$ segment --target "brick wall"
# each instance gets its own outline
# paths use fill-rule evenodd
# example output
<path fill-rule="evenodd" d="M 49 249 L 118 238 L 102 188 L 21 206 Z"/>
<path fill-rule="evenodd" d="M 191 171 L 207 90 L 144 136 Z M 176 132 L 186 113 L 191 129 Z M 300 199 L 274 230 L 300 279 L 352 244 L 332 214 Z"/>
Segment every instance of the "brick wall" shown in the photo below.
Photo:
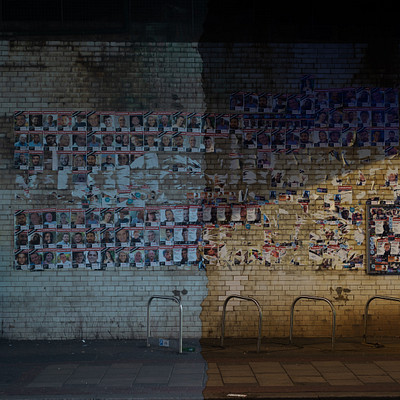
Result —
<path fill-rule="evenodd" d="M 357 269 L 345 269 L 342 262 L 334 262 L 332 268 L 321 268 L 309 258 L 310 233 L 323 234 L 318 220 L 332 214 L 324 209 L 324 197 L 316 190 L 323 187 L 330 194 L 336 194 L 340 185 L 352 185 L 352 201 L 345 206 L 365 211 L 366 199 L 394 200 L 394 186 L 385 186 L 387 171 L 398 168 L 398 156 L 386 156 L 383 148 L 368 148 L 370 154 L 366 155 L 355 148 L 345 149 L 346 165 L 327 149 L 303 149 L 295 155 L 276 154 L 274 170 L 284 172 L 286 179 L 301 177 L 305 183 L 292 197 L 261 205 L 261 212 L 269 217 L 270 226 L 238 226 L 235 230 L 212 228 L 205 230 L 211 242 L 219 245 L 219 259 L 207 265 L 207 272 L 199 271 L 197 267 L 183 268 L 108 269 L 104 271 L 63 270 L 59 271 L 17 271 L 12 267 L 13 257 L 14 211 L 20 209 L 80 207 L 83 201 L 69 186 L 60 190 L 57 170 L 31 175 L 13 168 L 13 144 L 12 113 L 16 110 L 92 110 L 139 111 L 146 110 L 228 112 L 230 93 L 239 90 L 254 92 L 298 92 L 300 78 L 306 74 L 315 75 L 317 88 L 397 86 L 398 73 L 383 74 L 376 64 L 370 65 L 366 56 L 368 48 L 365 44 L 292 44 L 146 43 L 50 40 L 36 41 L 21 40 L 0 42 L 1 96 L 0 125 L 1 177 L 0 220 L 4 228 L 0 233 L 2 337 L 15 339 L 102 338 L 144 338 L 146 334 L 146 301 L 152 294 L 181 295 L 184 307 L 184 337 L 219 337 L 223 299 L 232 293 L 255 297 L 263 307 L 265 336 L 288 336 L 290 304 L 297 295 L 310 294 L 330 298 L 337 309 L 337 334 L 344 336 L 361 336 L 365 300 L 376 294 L 397 296 L 398 276 L 371 276 L 365 274 L 366 238 L 359 245 L 354 237 L 365 225 L 350 225 L 341 238 L 355 256 L 364 256 L 364 267 Z M 258 196 L 268 197 L 272 189 L 279 193 L 287 190 L 270 185 L 273 172 L 249 168 L 256 176 L 251 180 L 233 166 L 252 158 L 252 151 L 238 150 L 229 139 L 217 139 L 215 152 L 201 156 L 203 174 L 195 177 L 164 174 L 161 170 L 143 171 L 140 183 L 155 182 L 158 195 L 154 202 L 186 203 L 186 193 L 218 189 L 237 197 L 241 190 L 250 202 Z M 295 334 L 325 336 L 330 333 L 330 317 L 327 306 L 312 302 L 298 305 Z M 257 331 L 257 314 L 254 306 L 234 300 L 227 314 L 226 335 L 255 336 Z M 395 335 L 399 310 L 396 306 L 377 303 L 371 309 L 375 331 L 383 335 Z M 160 337 L 177 335 L 173 325 L 178 313 L 156 302 L 152 324 Z M 261 252 L 264 241 L 272 238 L 274 243 L 297 243 L 296 247 L 281 245 L 278 257 L 270 257 L 268 263 L 243 255 L 256 248 Z M 297 198 L 305 189 L 311 193 L 306 213 Z M 360 171 L 367 177 L 366 185 L 357 186 Z M 105 182 L 100 174 L 96 182 L 104 193 Z"/>

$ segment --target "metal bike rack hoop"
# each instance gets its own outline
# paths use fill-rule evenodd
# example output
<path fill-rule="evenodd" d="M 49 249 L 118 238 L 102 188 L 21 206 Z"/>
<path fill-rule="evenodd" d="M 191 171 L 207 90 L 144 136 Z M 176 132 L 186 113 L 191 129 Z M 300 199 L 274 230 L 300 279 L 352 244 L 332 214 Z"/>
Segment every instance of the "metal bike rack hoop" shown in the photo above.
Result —
<path fill-rule="evenodd" d="M 258 333 L 257 348 L 257 352 L 261 351 L 260 350 L 261 341 L 262 321 L 262 312 L 261 307 L 259 303 L 256 299 L 239 295 L 230 295 L 225 299 L 223 307 L 223 313 L 221 329 L 221 347 L 223 347 L 224 339 L 225 327 L 225 323 L 226 307 L 228 302 L 233 298 L 235 298 L 252 302 L 257 306 L 259 314 L 259 324 Z"/>
<path fill-rule="evenodd" d="M 147 347 L 150 347 L 149 341 L 150 335 L 150 306 L 151 302 L 155 299 L 161 299 L 170 300 L 178 304 L 179 308 L 179 353 L 182 353 L 182 342 L 183 312 L 183 306 L 182 306 L 180 298 L 174 296 L 154 295 L 149 298 L 147 305 L 147 341 L 146 343 Z"/>
<path fill-rule="evenodd" d="M 290 319 L 290 335 L 289 340 L 291 345 L 292 343 L 293 321 L 294 308 L 296 303 L 300 300 L 302 299 L 306 299 L 318 301 L 323 301 L 329 304 L 331 308 L 332 312 L 332 351 L 334 348 L 335 339 L 336 319 L 336 311 L 332 303 L 329 299 L 322 297 L 306 295 L 304 295 L 296 298 L 293 302 L 291 306 Z"/>
<path fill-rule="evenodd" d="M 365 306 L 364 317 L 364 332 L 363 337 L 364 343 L 367 343 L 366 339 L 367 337 L 367 325 L 368 317 L 367 319 L 368 314 L 369 306 L 372 301 L 376 299 L 380 299 L 384 300 L 400 302 L 400 298 L 391 297 L 385 296 L 376 295 L 376 296 L 371 297 L 367 302 Z"/>

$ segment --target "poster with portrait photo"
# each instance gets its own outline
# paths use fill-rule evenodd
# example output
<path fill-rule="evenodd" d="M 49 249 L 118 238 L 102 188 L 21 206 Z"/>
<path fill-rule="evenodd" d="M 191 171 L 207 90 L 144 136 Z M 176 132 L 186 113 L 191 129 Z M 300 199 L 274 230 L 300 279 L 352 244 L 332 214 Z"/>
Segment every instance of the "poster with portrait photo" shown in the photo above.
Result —
<path fill-rule="evenodd" d="M 91 249 L 86 249 L 84 253 L 85 253 L 86 268 L 90 268 L 94 270 L 102 269 L 101 268 L 101 249 L 99 248 L 89 248 Z"/>
<path fill-rule="evenodd" d="M 16 210 L 14 214 L 14 224 L 16 229 L 27 230 L 29 229 L 28 216 L 29 215 L 27 211 L 22 209 L 18 210 Z"/>
<path fill-rule="evenodd" d="M 242 147 L 245 149 L 253 149 L 257 148 L 257 134 L 256 130 L 246 130 L 242 135 Z"/>
<path fill-rule="evenodd" d="M 172 133 L 159 132 L 161 133 L 158 134 L 158 147 L 159 151 L 172 151 Z"/>
<path fill-rule="evenodd" d="M 147 206 L 145 210 L 145 224 L 146 226 L 157 227 L 160 225 L 160 216 L 159 207 L 153 206 Z"/>
<path fill-rule="evenodd" d="M 150 111 L 152 112 L 148 112 L 144 113 L 143 118 L 144 130 L 146 131 L 150 131 L 157 132 L 158 130 L 158 124 L 157 113 Z"/>
<path fill-rule="evenodd" d="M 129 230 L 130 236 L 130 242 L 132 246 L 140 246 L 138 247 L 144 246 L 145 241 L 144 238 L 144 228 L 140 227 L 136 227 Z"/>
<path fill-rule="evenodd" d="M 115 148 L 118 151 L 130 151 L 131 135 L 129 132 L 123 132 L 118 132 L 115 134 L 115 138 L 114 142 Z"/>
<path fill-rule="evenodd" d="M 72 130 L 72 112 L 68 111 L 58 111 L 57 124 L 57 130 L 60 131 L 67 131 L 67 132 Z"/>
<path fill-rule="evenodd" d="M 266 150 L 271 148 L 271 129 L 267 128 L 266 129 L 262 129 L 256 132 L 257 148 L 259 149 Z"/>
<path fill-rule="evenodd" d="M 107 152 L 102 152 L 101 155 L 101 170 L 105 171 L 109 170 L 113 170 L 115 169 L 116 159 L 116 153 L 114 152 L 109 151 Z"/>
<path fill-rule="evenodd" d="M 97 132 L 88 132 L 86 138 L 86 146 L 88 151 L 97 151 L 101 149 L 102 142 L 102 138 L 100 132 L 96 133 Z"/>
<path fill-rule="evenodd" d="M 86 170 L 89 172 L 97 173 L 100 169 L 100 160 L 99 162 L 100 152 L 91 151 L 86 153 Z"/>
<path fill-rule="evenodd" d="M 115 113 L 112 111 L 99 111 L 100 125 L 101 132 L 102 131 L 115 132 L 116 130 L 114 118 L 115 118 Z"/>
<path fill-rule="evenodd" d="M 43 136 L 43 146 L 44 150 L 49 150 L 53 151 L 57 150 L 57 136 L 55 132 L 45 132 Z"/>
<path fill-rule="evenodd" d="M 109 247 L 105 248 L 102 248 L 100 252 L 101 260 L 101 267 L 102 269 L 111 268 L 115 267 L 115 248 L 113 247 Z"/>
<path fill-rule="evenodd" d="M 28 231 L 28 237 L 29 249 L 35 249 L 37 250 L 43 248 L 42 235 L 43 237 L 43 230 L 40 229 L 40 230 L 33 229 Z"/>
<path fill-rule="evenodd" d="M 230 127 L 230 118 L 229 114 L 218 114 L 215 116 L 216 124 L 216 133 L 229 133 Z"/>
<path fill-rule="evenodd" d="M 186 150 L 186 146 L 184 144 L 186 140 L 186 133 L 182 132 L 183 131 L 179 131 L 172 134 L 172 151 L 183 152 L 187 151 Z"/>
<path fill-rule="evenodd" d="M 158 248 L 150 247 L 145 247 L 144 250 L 145 262 L 145 266 L 152 266 L 150 267 L 159 266 L 159 259 L 158 261 L 159 253 Z"/>
<path fill-rule="evenodd" d="M 43 252 L 40 250 L 30 250 L 28 254 L 28 258 L 31 271 L 32 270 L 43 270 L 43 264 L 42 266 L 43 258 Z"/>
<path fill-rule="evenodd" d="M 343 125 L 343 111 L 340 109 L 335 108 L 331 108 L 329 111 L 329 127 L 331 128 L 342 129 Z"/>
<path fill-rule="evenodd" d="M 100 238 L 100 234 L 101 228 L 90 228 L 85 230 L 85 243 L 87 248 L 91 248 L 100 247 L 101 245 Z"/>
<path fill-rule="evenodd" d="M 173 256 L 173 246 L 160 246 L 158 249 L 158 254 L 159 264 L 169 266 L 174 265 Z"/>
<path fill-rule="evenodd" d="M 114 151 L 115 149 L 115 132 L 111 131 L 102 131 L 99 135 L 101 143 L 101 151 Z"/>
<path fill-rule="evenodd" d="M 115 266 L 123 268 L 124 267 L 129 267 L 130 265 L 129 254 L 130 256 L 130 247 L 119 247 L 115 248 Z"/>
<path fill-rule="evenodd" d="M 351 127 L 356 127 L 358 126 L 359 110 L 355 108 L 346 108 L 344 109 L 343 110 L 343 117 L 342 121 L 343 125 L 344 128 Z"/>
<path fill-rule="evenodd" d="M 134 227 L 143 227 L 145 223 L 145 208 L 143 207 L 129 207 L 130 213 L 131 226 Z"/>
<path fill-rule="evenodd" d="M 273 160 L 272 162 L 273 153 L 269 150 L 258 150 L 257 153 L 257 168 L 264 169 L 271 169 L 273 166 Z"/>
<path fill-rule="evenodd" d="M 82 209 L 71 209 L 71 227 L 74 228 L 84 228 L 86 227 L 85 218 L 85 211 Z"/>
<path fill-rule="evenodd" d="M 160 112 L 154 115 L 157 120 L 157 127 L 159 131 L 168 132 L 168 131 L 172 131 L 172 118 L 171 113 L 167 112 Z"/>
<path fill-rule="evenodd" d="M 177 132 L 185 132 L 187 128 L 187 115 L 189 114 L 182 112 L 176 112 L 171 115 L 172 121 L 172 131 Z"/>
<path fill-rule="evenodd" d="M 342 128 L 329 128 L 328 133 L 328 145 L 331 147 L 341 147 L 342 145 L 342 138 L 341 134 Z"/>
<path fill-rule="evenodd" d="M 277 128 L 272 130 L 271 135 L 271 148 L 274 149 L 284 149 L 286 144 L 285 140 L 286 136 L 286 130 L 283 128 Z"/>
<path fill-rule="evenodd" d="M 14 152 L 14 165 L 16 169 L 24 170 L 28 170 L 29 168 L 29 155 L 28 151 L 18 150 Z"/>
<path fill-rule="evenodd" d="M 230 95 L 230 110 L 235 111 L 243 111 L 244 109 L 244 92 L 235 92 Z"/>
<path fill-rule="evenodd" d="M 43 133 L 39 131 L 35 132 L 35 131 L 29 133 L 29 142 L 28 144 L 29 150 L 43 150 Z"/>
<path fill-rule="evenodd" d="M 384 138 L 385 133 L 384 129 L 380 129 L 372 128 L 370 131 L 371 138 L 370 139 L 370 145 L 373 146 L 383 146 L 385 143 L 385 136 Z"/>
<path fill-rule="evenodd" d="M 385 146 L 398 146 L 399 144 L 399 134 L 398 130 L 390 128 L 386 128 L 385 130 L 384 128 Z"/>
<path fill-rule="evenodd" d="M 85 215 L 86 227 L 89 228 L 96 228 L 100 227 L 100 208 L 90 208 L 85 210 Z"/>
<path fill-rule="evenodd" d="M 384 107 L 385 105 L 385 89 L 383 88 L 375 87 L 370 89 L 370 99 L 371 99 L 370 103 L 371 107 L 377 108 L 378 107 Z"/>
<path fill-rule="evenodd" d="M 56 229 L 44 229 L 43 232 L 42 238 L 43 248 L 47 248 L 52 249 L 56 248 Z"/>
<path fill-rule="evenodd" d="M 360 127 L 370 127 L 371 125 L 371 109 L 367 108 L 362 108 L 364 109 L 359 109 L 357 112 L 357 121 L 358 121 L 357 125 Z"/>
<path fill-rule="evenodd" d="M 130 137 L 131 142 L 130 147 L 131 150 L 134 151 L 143 152 L 144 150 L 144 137 L 143 132 L 137 131 L 139 132 L 133 132 Z M 155 132 L 156 133 L 155 131 L 151 131 L 151 132 Z"/>
<path fill-rule="evenodd" d="M 330 108 L 339 108 L 343 107 L 343 94 L 344 94 L 343 90 L 339 89 L 329 89 L 328 91 L 328 95 L 329 103 L 328 103 Z"/>
<path fill-rule="evenodd" d="M 74 248 L 71 250 L 72 260 L 72 267 L 75 268 L 86 268 L 86 262 L 85 253 L 85 249 L 83 248 Z"/>
<path fill-rule="evenodd" d="M 384 91 L 384 97 L 385 107 L 392 107 L 396 108 L 399 106 L 398 95 L 398 89 L 394 88 L 386 88 Z"/>
<path fill-rule="evenodd" d="M 56 212 L 56 216 L 57 228 L 67 229 L 71 228 L 71 220 L 70 209 L 57 209 Z"/>
<path fill-rule="evenodd" d="M 272 102 L 273 100 L 272 112 L 276 114 L 284 114 L 286 111 L 286 106 L 287 96 L 286 94 L 278 93 L 279 94 L 274 94 L 273 97 Z"/>
<path fill-rule="evenodd" d="M 57 213 L 55 208 L 49 208 L 42 210 L 43 226 L 45 228 L 56 228 L 57 226 Z"/>
<path fill-rule="evenodd" d="M 101 208 L 100 211 L 100 227 L 105 228 L 109 228 L 114 227 L 114 208 Z"/>
<path fill-rule="evenodd" d="M 205 113 L 207 114 L 203 114 L 201 120 L 201 129 L 203 133 L 209 133 L 207 134 L 214 133 L 215 133 L 216 125 L 215 118 L 215 114 L 211 113 Z"/>
<path fill-rule="evenodd" d="M 56 252 L 55 250 L 47 249 L 49 250 L 44 250 L 42 253 L 43 261 L 42 263 L 43 269 L 55 269 L 56 267 L 56 258 L 57 260 Z"/>
<path fill-rule="evenodd" d="M 133 132 L 140 132 L 144 130 L 144 125 L 143 120 L 144 122 L 144 117 L 142 112 L 130 112 L 129 115 L 129 123 L 130 131 Z"/>
<path fill-rule="evenodd" d="M 318 128 L 327 128 L 329 125 L 329 109 L 325 108 L 320 108 L 320 109 L 316 111 L 315 116 L 314 126 Z"/>
<path fill-rule="evenodd" d="M 71 231 L 71 248 L 75 248 L 82 249 L 86 247 L 86 233 L 85 229 L 72 228 Z"/>
<path fill-rule="evenodd" d="M 243 130 L 243 122 L 242 115 L 238 114 L 232 114 L 230 115 L 229 116 L 229 132 L 232 133 L 241 133 Z"/>
<path fill-rule="evenodd" d="M 43 113 L 42 116 L 42 126 L 44 131 L 50 131 L 54 132 L 57 131 L 58 115 L 57 111 L 52 111 L 48 111 Z"/>
<path fill-rule="evenodd" d="M 43 228 L 43 218 L 42 213 L 43 215 L 43 210 L 39 209 L 33 209 L 29 210 L 29 228 L 32 229 L 32 228 L 39 229 Z"/>
<path fill-rule="evenodd" d="M 188 212 L 189 224 L 193 224 L 202 223 L 202 208 L 196 205 L 190 205 L 188 209 Z"/>
<path fill-rule="evenodd" d="M 145 246 L 150 246 L 152 247 L 159 246 L 160 242 L 160 234 L 159 227 L 153 226 L 146 226 L 144 232 L 144 238 Z"/>
<path fill-rule="evenodd" d="M 165 245 L 173 245 L 175 240 L 174 239 L 174 226 L 172 225 L 169 226 L 161 226 L 160 229 L 160 244 Z"/>
<path fill-rule="evenodd" d="M 75 171 L 87 171 L 87 169 L 86 152 L 82 151 L 76 151 L 72 153 L 72 170 Z"/>
<path fill-rule="evenodd" d="M 385 125 L 385 119 L 384 108 L 375 108 L 371 109 L 371 126 L 374 127 L 383 128 Z"/>
<path fill-rule="evenodd" d="M 119 208 L 115 208 L 114 212 L 115 218 L 115 226 L 118 227 L 130 227 L 130 209 L 127 207 L 117 207 Z"/>
<path fill-rule="evenodd" d="M 286 149 L 298 149 L 299 147 L 299 129 L 295 128 L 287 128 L 286 130 L 285 145 Z"/>
<path fill-rule="evenodd" d="M 314 95 L 308 94 L 304 94 L 298 98 L 300 103 L 300 112 L 301 116 L 306 118 L 309 117 L 313 117 L 315 113 L 315 99 Z"/>
<path fill-rule="evenodd" d="M 370 107 L 371 105 L 371 96 L 370 89 L 365 87 L 358 87 L 356 90 L 356 101 L 357 107 Z"/>
<path fill-rule="evenodd" d="M 27 150 L 29 147 L 29 140 L 28 133 L 18 132 L 16 132 L 14 136 L 15 137 L 14 146 L 17 149 L 23 150 Z"/>
<path fill-rule="evenodd" d="M 76 132 L 86 132 L 87 130 L 86 111 L 75 111 L 73 112 L 72 113 L 72 130 Z"/>
<path fill-rule="evenodd" d="M 115 228 L 114 234 L 115 236 L 115 246 L 118 247 L 129 247 L 131 244 L 131 234 L 132 236 L 131 228 L 122 227 L 120 228 Z"/>
<path fill-rule="evenodd" d="M 357 131 L 357 146 L 360 147 L 370 146 L 371 144 L 371 133 L 369 128 L 358 128 Z"/>
<path fill-rule="evenodd" d="M 245 93 L 244 96 L 244 111 L 247 112 L 257 112 L 259 104 L 259 98 L 257 93 Z"/>
<path fill-rule="evenodd" d="M 385 119 L 385 126 L 389 128 L 390 127 L 398 127 L 399 125 L 399 112 L 398 108 L 393 107 L 390 107 L 386 108 L 384 113 Z"/>
<path fill-rule="evenodd" d="M 62 133 L 58 133 L 57 136 L 57 144 L 58 150 L 65 151 L 71 151 L 72 149 L 72 132 L 64 132 Z"/>
<path fill-rule="evenodd" d="M 41 111 L 29 111 L 28 116 L 29 114 L 29 131 L 34 132 L 38 132 L 36 131 L 42 132 L 43 130 L 43 117 Z"/>
<path fill-rule="evenodd" d="M 30 130 L 29 129 L 29 113 L 24 111 L 15 111 L 14 114 L 14 131 L 22 132 Z"/>
<path fill-rule="evenodd" d="M 201 131 L 201 120 L 202 114 L 198 113 L 188 113 L 186 117 L 187 119 L 187 127 L 186 132 L 195 132 L 200 133 Z"/>
<path fill-rule="evenodd" d="M 18 228 L 14 231 L 14 235 L 15 249 L 29 249 L 28 232 L 30 231 L 19 229 Z"/>
<path fill-rule="evenodd" d="M 71 231 L 68 229 L 58 229 L 56 235 L 56 246 L 59 250 L 60 248 L 64 249 L 69 249 L 72 247 L 71 238 Z"/>
<path fill-rule="evenodd" d="M 299 94 L 289 94 L 287 95 L 286 104 L 286 112 L 287 118 L 292 118 L 297 116 L 301 114 L 301 97 L 303 97 Z"/>
<path fill-rule="evenodd" d="M 356 144 L 357 132 L 356 128 L 352 127 L 347 127 L 343 128 L 341 133 L 342 147 L 351 147 L 355 145 Z"/>
<path fill-rule="evenodd" d="M 356 91 L 356 89 L 352 87 L 347 87 L 342 89 L 342 93 L 343 93 L 342 97 L 343 107 L 348 107 L 352 108 L 357 106 Z"/>
<path fill-rule="evenodd" d="M 87 126 L 87 131 L 90 132 L 96 132 L 101 130 L 101 126 L 100 117 L 99 113 L 95 111 L 89 111 L 86 116 Z"/>
<path fill-rule="evenodd" d="M 145 133 L 144 131 L 144 145 L 143 147 L 144 151 L 149 151 L 154 152 L 158 150 L 158 134 L 155 132 L 150 131 L 146 131 Z"/>
<path fill-rule="evenodd" d="M 205 151 L 203 139 L 204 135 L 200 133 L 192 132 L 186 134 L 186 139 L 184 144 L 186 152 L 190 152 L 195 153 L 203 152 Z"/>
<path fill-rule="evenodd" d="M 14 266 L 16 270 L 28 270 L 29 268 L 28 254 L 28 250 L 26 249 L 19 249 L 14 251 Z"/>
<path fill-rule="evenodd" d="M 192 244 L 196 244 L 202 240 L 202 226 L 200 225 L 190 225 L 186 228 L 188 228 L 188 238 L 187 243 Z M 230 222 L 231 214 L 231 209 L 228 205 L 229 209 L 226 213 L 227 220 L 229 220 Z"/>
<path fill-rule="evenodd" d="M 144 268 L 145 266 L 145 259 L 144 248 L 140 247 L 132 247 L 130 251 L 130 263 L 133 267 L 140 268 Z"/>
<path fill-rule="evenodd" d="M 201 254 L 199 249 L 197 245 L 190 245 L 185 248 L 187 248 L 188 264 L 190 265 L 199 264 L 201 260 Z"/>
<path fill-rule="evenodd" d="M 44 167 L 43 166 L 43 152 L 41 151 L 30 151 L 29 154 L 29 168 L 27 168 L 31 171 L 43 171 Z"/>
<path fill-rule="evenodd" d="M 127 112 L 116 112 L 114 116 L 114 121 L 115 131 L 118 132 L 129 132 L 130 129 L 129 124 L 129 113 Z"/>
<path fill-rule="evenodd" d="M 122 181 L 122 177 L 121 173 L 124 174 L 129 175 L 130 171 L 130 152 L 126 151 L 119 151 L 121 152 L 117 152 L 116 163 L 116 167 L 119 171 L 119 174 L 121 175 L 121 179 Z M 129 185 L 129 181 L 125 184 Z M 118 182 L 121 183 L 121 181 Z"/>
<path fill-rule="evenodd" d="M 273 102 L 273 94 L 261 93 L 258 96 L 258 112 L 270 113 L 272 112 Z"/>

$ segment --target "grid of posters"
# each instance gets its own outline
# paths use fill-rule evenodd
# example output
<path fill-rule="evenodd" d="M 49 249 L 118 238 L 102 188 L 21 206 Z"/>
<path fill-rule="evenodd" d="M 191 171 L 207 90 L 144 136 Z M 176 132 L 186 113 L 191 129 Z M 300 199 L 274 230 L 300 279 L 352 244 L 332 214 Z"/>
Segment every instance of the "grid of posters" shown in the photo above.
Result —
<path fill-rule="evenodd" d="M 219 140 L 234 135 L 242 149 L 253 150 L 257 153 L 257 168 L 270 168 L 268 152 L 291 151 L 307 148 L 320 148 L 380 146 L 390 147 L 399 145 L 399 129 L 398 90 L 393 88 L 363 88 L 321 89 L 305 91 L 299 94 L 233 93 L 230 98 L 230 112 L 225 114 L 211 113 L 161 112 L 76 111 L 42 110 L 18 111 L 14 113 L 15 150 L 14 163 L 16 168 L 32 171 L 51 170 L 67 170 L 80 171 L 107 170 L 122 166 L 132 166 L 138 158 L 149 152 L 171 152 L 177 154 L 214 153 Z M 179 167 L 178 172 L 187 170 Z"/>
<path fill-rule="evenodd" d="M 217 206 L 211 205 L 196 206 L 192 205 L 164 206 L 128 207 L 70 208 L 61 209 L 57 208 L 20 210 L 15 211 L 14 256 L 16 269 L 31 270 L 74 268 L 104 269 L 108 267 L 135 267 L 140 268 L 152 266 L 197 265 L 203 260 L 198 248 L 199 244 L 203 243 L 203 228 L 217 227 L 221 224 L 228 226 L 232 224 L 261 224 L 260 207 L 252 205 L 236 207 L 232 205 Z"/>
<path fill-rule="evenodd" d="M 373 274 L 400 274 L 400 207 L 396 205 L 382 205 L 367 205 L 368 225 L 368 273 Z"/>

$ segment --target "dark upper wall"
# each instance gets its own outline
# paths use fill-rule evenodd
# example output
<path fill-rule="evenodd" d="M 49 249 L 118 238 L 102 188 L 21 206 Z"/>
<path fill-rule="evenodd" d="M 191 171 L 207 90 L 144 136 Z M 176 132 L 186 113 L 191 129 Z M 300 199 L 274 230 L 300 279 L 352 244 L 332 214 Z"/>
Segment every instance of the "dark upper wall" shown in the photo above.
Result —
<path fill-rule="evenodd" d="M 16 35 L 123 35 L 133 41 L 190 41 L 247 42 L 284 42 L 288 43 L 301 42 L 354 42 L 391 43 L 400 39 L 400 31 L 391 2 L 381 2 L 369 8 L 365 2 L 353 1 L 338 1 L 334 3 L 323 3 L 312 0 L 287 3 L 256 0 L 250 0 L 245 3 L 233 0 L 57 0 L 0 0 L 0 30 L 5 36 Z"/>

